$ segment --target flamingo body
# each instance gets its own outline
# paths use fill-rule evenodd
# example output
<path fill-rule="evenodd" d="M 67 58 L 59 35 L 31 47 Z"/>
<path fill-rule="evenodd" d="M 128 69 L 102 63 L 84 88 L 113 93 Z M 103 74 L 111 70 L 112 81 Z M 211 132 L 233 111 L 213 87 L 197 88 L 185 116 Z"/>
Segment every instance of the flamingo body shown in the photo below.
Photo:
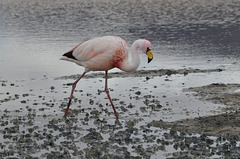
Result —
<path fill-rule="evenodd" d="M 106 71 L 111 69 L 115 67 L 121 69 L 121 65 L 124 60 L 128 57 L 128 50 L 127 45 L 125 41 L 119 37 L 107 36 L 103 36 L 105 37 L 99 37 L 91 39 L 80 44 L 68 52 L 73 54 L 71 55 L 75 58 L 70 58 L 66 56 L 61 59 L 66 60 L 73 62 L 74 62 L 79 65 L 85 67 L 85 72 L 92 71 Z"/>
<path fill-rule="evenodd" d="M 67 109 L 66 108 L 65 116 L 67 114 L 71 101 L 74 90 L 78 81 L 84 76 L 86 72 L 93 71 L 106 71 L 105 80 L 105 90 L 111 103 L 117 119 L 118 117 L 112 101 L 110 97 L 109 92 L 107 86 L 107 71 L 116 67 L 126 72 L 131 72 L 137 69 L 139 65 L 140 61 L 138 50 L 142 50 L 148 57 L 149 63 L 153 58 L 151 48 L 151 43 L 147 40 L 142 39 L 136 40 L 133 44 L 131 48 L 131 53 L 129 53 L 127 44 L 122 38 L 115 36 L 105 36 L 101 37 L 97 37 L 86 41 L 78 45 L 68 52 L 64 54 L 61 59 L 73 62 L 81 66 L 85 67 L 85 70 L 81 77 L 74 82 L 72 90 Z"/>

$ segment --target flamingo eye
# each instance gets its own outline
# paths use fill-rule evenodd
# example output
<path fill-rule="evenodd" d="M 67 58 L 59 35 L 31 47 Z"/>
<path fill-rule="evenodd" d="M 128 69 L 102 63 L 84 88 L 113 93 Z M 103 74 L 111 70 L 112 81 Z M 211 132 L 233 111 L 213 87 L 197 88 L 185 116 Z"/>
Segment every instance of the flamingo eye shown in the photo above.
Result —
<path fill-rule="evenodd" d="M 146 53 L 151 50 L 151 48 L 150 50 L 148 46 L 146 52 Z"/>

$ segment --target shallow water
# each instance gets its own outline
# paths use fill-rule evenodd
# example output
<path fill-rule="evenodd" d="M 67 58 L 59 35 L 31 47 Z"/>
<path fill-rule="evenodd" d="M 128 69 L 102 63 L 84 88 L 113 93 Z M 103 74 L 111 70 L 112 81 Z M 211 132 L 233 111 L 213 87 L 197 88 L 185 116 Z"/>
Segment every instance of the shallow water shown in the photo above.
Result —
<path fill-rule="evenodd" d="M 192 1 L 181 0 L 176 2 L 171 0 L 163 1 L 152 0 L 150 1 L 141 0 L 137 2 L 135 1 L 104 0 L 100 2 L 96 1 L 59 0 L 52 2 L 44 0 L 13 0 L 0 2 L 0 53 L 1 57 L 0 64 L 1 68 L 7 68 L 8 72 L 4 69 L 0 70 L 1 77 L 22 78 L 40 77 L 46 74 L 53 77 L 60 75 L 80 73 L 83 70 L 71 64 L 58 60 L 63 53 L 69 50 L 79 43 L 93 37 L 107 35 L 116 35 L 125 39 L 130 47 L 134 40 L 141 38 L 145 38 L 149 40 L 153 43 L 153 50 L 156 57 L 149 66 L 143 57 L 140 69 L 146 67 L 149 69 L 174 67 L 206 65 L 210 67 L 215 67 L 215 61 L 218 65 L 225 64 L 230 64 L 240 59 L 239 46 L 240 34 L 239 19 L 240 14 L 239 9 L 240 2 L 232 0 L 227 2 L 223 0 L 209 1 L 206 0 Z"/>
<path fill-rule="evenodd" d="M 213 83 L 239 83 L 240 59 L 239 45 L 240 37 L 240 2 L 233 0 L 228 1 L 222 0 L 199 0 L 195 1 L 181 0 L 177 1 L 165 0 L 153 0 L 127 1 L 111 0 L 96 1 L 58 0 L 50 2 L 46 0 L 13 0 L 0 2 L 0 101 L 2 124 L 10 120 L 10 124 L 2 127 L 0 131 L 4 133 L 7 128 L 17 126 L 17 131 L 12 135 L 20 139 L 23 132 L 30 128 L 34 128 L 33 132 L 44 136 L 46 129 L 48 134 L 53 134 L 54 146 L 48 145 L 35 136 L 29 138 L 34 141 L 31 148 L 24 148 L 20 151 L 14 150 L 14 156 L 24 157 L 20 154 L 28 154 L 38 157 L 45 157 L 53 151 L 62 153 L 70 147 L 70 157 L 83 156 L 87 149 L 95 147 L 81 139 L 88 134 L 92 128 L 104 137 L 102 141 L 96 141 L 97 144 L 111 143 L 107 150 L 114 154 L 122 146 L 133 156 L 142 155 L 137 150 L 136 146 L 143 145 L 145 155 L 154 158 L 164 157 L 168 154 L 175 151 L 172 144 L 165 147 L 166 150 L 157 149 L 157 153 L 148 153 L 147 148 L 152 150 L 159 144 L 155 141 L 149 142 L 143 138 L 152 135 L 164 140 L 163 134 L 167 131 L 157 128 L 150 135 L 146 132 L 148 124 L 153 120 L 174 121 L 181 119 L 217 114 L 221 112 L 224 106 L 198 100 L 189 93 L 181 91 L 185 88 L 207 85 Z M 70 109 L 74 115 L 69 117 L 70 123 L 66 124 L 66 122 L 62 117 L 71 88 L 68 84 L 73 82 L 73 79 L 54 80 L 58 77 L 83 73 L 83 69 L 74 64 L 59 60 L 62 54 L 71 49 L 79 43 L 90 38 L 105 35 L 116 35 L 125 39 L 130 47 L 134 39 L 145 38 L 151 41 L 153 45 L 154 60 L 148 65 L 146 57 L 142 54 L 139 70 L 180 69 L 184 68 L 207 69 L 223 69 L 222 72 L 179 74 L 168 76 L 149 76 L 148 80 L 144 77 L 137 77 L 113 78 L 109 79 L 110 92 L 120 116 L 121 127 L 114 131 L 115 123 L 114 115 L 105 94 L 100 92 L 104 89 L 104 78 L 83 79 L 79 84 L 75 93 L 75 99 Z M 8 148 L 0 150 L 11 150 L 10 145 L 18 149 L 19 143 L 0 135 L 0 139 Z M 123 135 L 121 139 L 122 143 L 115 142 L 121 133 L 129 130 L 138 132 L 126 134 L 131 136 L 134 142 L 128 144 Z M 72 132 L 69 136 L 55 130 L 51 122 L 56 119 L 55 127 L 63 128 L 64 132 Z M 15 119 L 25 122 L 25 118 L 34 124 L 26 123 L 20 126 L 12 124 Z M 128 123 L 135 122 L 133 127 L 137 129 L 130 129 Z M 101 129 L 106 126 L 110 126 L 105 132 Z M 126 151 L 120 151 L 120 156 L 124 156 Z M 99 124 L 97 118 L 104 123 Z M 115 68 L 112 72 L 119 71 Z M 89 119 L 85 118 L 90 113 Z M 40 145 L 41 150 L 37 151 Z M 75 141 L 75 145 L 71 142 Z"/>

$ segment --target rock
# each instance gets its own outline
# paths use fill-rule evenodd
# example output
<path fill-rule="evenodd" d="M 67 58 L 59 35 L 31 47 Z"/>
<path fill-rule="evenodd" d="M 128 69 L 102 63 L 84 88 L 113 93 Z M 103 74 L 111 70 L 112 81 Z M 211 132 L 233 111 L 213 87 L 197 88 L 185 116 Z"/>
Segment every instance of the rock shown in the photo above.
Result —
<path fill-rule="evenodd" d="M 96 132 L 91 132 L 89 133 L 83 137 L 82 136 L 81 141 L 85 142 L 86 143 L 91 143 L 96 142 L 102 140 L 103 140 L 103 138 L 100 133 Z"/>
<path fill-rule="evenodd" d="M 140 95 L 141 93 L 142 92 L 138 91 L 134 93 L 137 95 Z"/>

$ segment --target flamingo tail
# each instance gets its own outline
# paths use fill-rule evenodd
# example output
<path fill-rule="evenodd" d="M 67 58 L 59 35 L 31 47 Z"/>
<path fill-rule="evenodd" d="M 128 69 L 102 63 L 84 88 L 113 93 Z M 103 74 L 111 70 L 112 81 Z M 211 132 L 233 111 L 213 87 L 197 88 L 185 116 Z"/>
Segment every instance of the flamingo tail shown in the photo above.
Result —
<path fill-rule="evenodd" d="M 73 55 L 73 50 L 70 51 L 62 55 L 65 56 L 68 58 L 72 59 L 77 60 Z"/>

